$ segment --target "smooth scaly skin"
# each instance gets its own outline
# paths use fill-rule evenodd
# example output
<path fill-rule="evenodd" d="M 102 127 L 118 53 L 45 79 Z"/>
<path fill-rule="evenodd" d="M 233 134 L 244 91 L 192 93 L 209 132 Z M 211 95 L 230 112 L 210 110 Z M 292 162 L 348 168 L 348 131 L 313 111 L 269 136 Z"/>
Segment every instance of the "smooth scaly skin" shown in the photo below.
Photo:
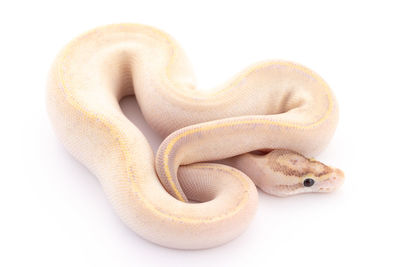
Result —
<path fill-rule="evenodd" d="M 98 28 L 75 39 L 58 55 L 51 69 L 48 87 L 48 111 L 56 133 L 69 151 L 98 177 L 114 208 L 124 222 L 142 237 L 163 246 L 185 249 L 208 248 L 222 244 L 241 234 L 252 219 L 257 205 L 257 192 L 253 183 L 244 172 L 264 191 L 277 195 L 286 195 L 314 191 L 331 191 L 343 181 L 343 172 L 305 158 L 297 153 L 312 155 L 323 149 L 333 134 L 338 120 L 338 106 L 328 86 L 317 74 L 302 66 L 282 61 L 261 63 L 247 69 L 222 86 L 209 93 L 194 90 L 194 79 L 184 53 L 172 38 L 156 29 L 141 25 L 121 24 Z M 156 160 L 145 137 L 122 113 L 119 106 L 120 98 L 134 93 L 145 118 L 151 127 L 163 136 L 169 135 L 160 146 Z M 315 178 L 317 187 L 301 188 L 302 181 L 307 177 Z M 196 163 L 223 159 L 238 169 L 215 163 Z M 264 156 L 247 153 L 251 151 L 267 149 L 272 152 Z M 187 203 L 188 198 L 202 203 Z"/>

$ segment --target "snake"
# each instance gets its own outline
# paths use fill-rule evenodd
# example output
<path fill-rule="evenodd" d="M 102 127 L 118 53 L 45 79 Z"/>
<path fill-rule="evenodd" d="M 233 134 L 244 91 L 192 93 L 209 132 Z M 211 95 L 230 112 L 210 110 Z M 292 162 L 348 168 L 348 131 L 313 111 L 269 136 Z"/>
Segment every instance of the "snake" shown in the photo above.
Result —
<path fill-rule="evenodd" d="M 337 100 L 327 83 L 313 71 L 299 64 L 282 60 L 271 60 L 253 64 L 222 84 L 210 90 L 197 90 L 193 69 L 184 51 L 171 36 L 154 27 L 138 24 L 123 23 L 97 27 L 75 38 L 59 52 L 50 68 L 46 93 L 47 111 L 56 135 L 69 153 L 91 171 L 98 179 L 115 212 L 125 224 L 142 238 L 164 247 L 179 249 L 204 249 L 218 246 L 233 240 L 247 229 L 257 210 L 258 188 L 269 194 L 282 197 L 313 192 L 332 192 L 344 182 L 344 174 L 340 169 L 328 166 L 314 159 L 329 143 L 337 126 L 339 115 Z M 155 154 L 143 133 L 124 115 L 119 103 L 127 95 L 134 95 L 147 124 L 164 139 Z"/>

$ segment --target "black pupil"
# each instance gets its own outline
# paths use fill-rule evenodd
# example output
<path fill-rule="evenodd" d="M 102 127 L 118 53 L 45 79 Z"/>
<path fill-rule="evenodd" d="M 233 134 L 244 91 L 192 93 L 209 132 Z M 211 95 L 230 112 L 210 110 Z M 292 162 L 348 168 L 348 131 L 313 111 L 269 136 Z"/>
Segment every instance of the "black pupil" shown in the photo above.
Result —
<path fill-rule="evenodd" d="M 303 185 L 306 187 L 310 187 L 314 184 L 314 180 L 310 178 L 308 178 L 304 180 Z"/>

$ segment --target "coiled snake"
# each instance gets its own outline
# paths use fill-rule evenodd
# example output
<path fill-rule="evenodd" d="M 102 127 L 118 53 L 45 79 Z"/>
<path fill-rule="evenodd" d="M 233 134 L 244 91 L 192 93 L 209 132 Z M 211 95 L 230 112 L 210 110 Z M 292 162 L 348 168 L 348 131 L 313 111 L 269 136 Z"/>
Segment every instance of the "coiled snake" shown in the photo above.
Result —
<path fill-rule="evenodd" d="M 222 244 L 234 238 L 244 231 L 255 213 L 258 195 L 255 185 L 267 193 L 282 196 L 308 192 L 328 192 L 338 187 L 344 179 L 343 172 L 306 157 L 320 152 L 333 136 L 338 119 L 338 105 L 329 87 L 318 75 L 305 67 L 285 61 L 275 61 L 260 63 L 248 68 L 212 92 L 196 91 L 191 68 L 183 51 L 169 35 L 151 27 L 133 24 L 119 24 L 97 28 L 77 38 L 61 51 L 51 69 L 48 83 L 47 100 L 48 112 L 57 135 L 70 153 L 86 166 L 98 177 L 116 212 L 126 224 L 142 237 L 163 246 L 185 249 L 208 248 Z M 156 132 L 165 137 L 155 157 L 145 137 L 122 113 L 118 101 L 123 97 L 135 94 L 140 108 L 147 122 Z"/>

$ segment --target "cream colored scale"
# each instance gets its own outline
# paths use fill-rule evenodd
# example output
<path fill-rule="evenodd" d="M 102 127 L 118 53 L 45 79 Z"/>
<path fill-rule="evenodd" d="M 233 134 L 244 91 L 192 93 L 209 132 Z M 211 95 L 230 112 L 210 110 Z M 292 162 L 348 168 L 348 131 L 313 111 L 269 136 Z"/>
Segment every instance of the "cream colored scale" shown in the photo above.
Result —
<path fill-rule="evenodd" d="M 184 53 L 171 37 L 151 27 L 133 24 L 120 24 L 97 28 L 77 38 L 61 51 L 51 68 L 47 100 L 49 115 L 57 135 L 71 154 L 91 170 L 99 179 L 116 212 L 126 224 L 142 237 L 163 246 L 184 249 L 197 249 L 213 247 L 228 242 L 244 231 L 253 217 L 257 204 L 256 185 L 268 193 L 281 196 L 310 192 L 328 192 L 337 188 L 343 181 L 343 172 L 303 157 L 316 154 L 324 148 L 333 135 L 338 119 L 338 108 L 335 98 L 326 83 L 316 74 L 303 66 L 283 61 L 259 63 L 245 70 L 212 93 L 205 93 L 195 89 L 193 74 Z M 133 93 L 136 97 L 147 123 L 161 135 L 166 137 L 155 158 L 148 142 L 141 132 L 120 112 L 119 99 Z M 250 153 L 258 150 L 273 151 L 265 155 Z M 219 160 L 226 164 L 203 163 Z"/>

